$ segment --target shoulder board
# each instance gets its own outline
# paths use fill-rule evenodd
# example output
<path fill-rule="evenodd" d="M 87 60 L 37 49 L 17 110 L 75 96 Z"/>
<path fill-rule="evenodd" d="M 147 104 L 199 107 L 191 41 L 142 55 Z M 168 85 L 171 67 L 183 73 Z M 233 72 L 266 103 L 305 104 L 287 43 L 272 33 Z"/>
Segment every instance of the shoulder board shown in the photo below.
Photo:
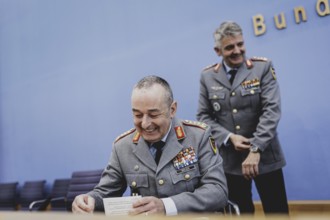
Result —
<path fill-rule="evenodd" d="M 203 67 L 203 71 L 205 71 L 214 67 L 218 64 L 216 62 L 215 64 L 209 65 L 204 68 Z"/>
<path fill-rule="evenodd" d="M 217 63 L 212 65 L 211 65 L 204 68 L 203 71 L 204 72 L 208 70 L 214 69 L 212 70 L 216 73 L 220 72 L 219 71 L 219 70 L 221 67 L 222 66 L 221 63 Z"/>
<path fill-rule="evenodd" d="M 119 141 L 121 139 L 128 135 L 133 133 L 133 132 L 137 129 L 133 128 L 129 130 L 120 135 L 115 139 L 115 143 Z"/>
<path fill-rule="evenodd" d="M 265 62 L 269 60 L 268 59 L 264 57 L 252 57 L 251 60 L 254 61 L 261 61 Z"/>
<path fill-rule="evenodd" d="M 197 121 L 185 120 L 182 122 L 184 125 L 192 126 L 200 128 L 204 130 L 208 128 L 208 125 L 202 122 Z"/>

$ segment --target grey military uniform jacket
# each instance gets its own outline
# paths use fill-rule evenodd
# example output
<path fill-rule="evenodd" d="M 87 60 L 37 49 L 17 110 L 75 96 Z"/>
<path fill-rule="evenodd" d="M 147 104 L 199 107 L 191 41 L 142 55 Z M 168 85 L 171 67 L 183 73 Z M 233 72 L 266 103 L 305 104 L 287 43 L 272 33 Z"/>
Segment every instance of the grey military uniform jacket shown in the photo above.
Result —
<path fill-rule="evenodd" d="M 283 167 L 286 163 L 278 138 L 276 129 L 281 116 L 280 101 L 280 93 L 274 70 L 271 61 L 264 58 L 255 58 L 246 61 L 239 68 L 232 85 L 230 84 L 222 64 L 217 64 L 204 70 L 201 75 L 200 82 L 200 93 L 197 119 L 211 126 L 213 135 L 220 147 L 220 153 L 224 161 L 224 169 L 226 173 L 238 175 L 242 175 L 242 163 L 248 155 L 248 151 L 242 153 L 235 150 L 232 144 L 223 144 L 229 133 L 233 133 L 238 134 L 250 139 L 251 144 L 259 147 L 261 154 L 259 169 L 260 174 L 266 173 Z"/>
<path fill-rule="evenodd" d="M 158 167 L 150 152 L 147 144 L 137 131 L 133 129 L 118 138 L 113 145 L 111 157 L 108 165 L 103 172 L 100 182 L 90 194 L 96 201 L 96 209 L 102 209 L 103 205 L 102 198 L 122 196 L 128 186 L 143 196 L 154 196 L 160 198 L 170 197 L 174 202 L 179 214 L 185 212 L 197 212 L 216 211 L 224 207 L 227 202 L 227 187 L 222 164 L 223 161 L 219 154 L 217 148 L 212 140 L 210 127 L 201 122 L 182 121 L 174 118 L 172 122 L 172 126 L 167 138 Z"/>

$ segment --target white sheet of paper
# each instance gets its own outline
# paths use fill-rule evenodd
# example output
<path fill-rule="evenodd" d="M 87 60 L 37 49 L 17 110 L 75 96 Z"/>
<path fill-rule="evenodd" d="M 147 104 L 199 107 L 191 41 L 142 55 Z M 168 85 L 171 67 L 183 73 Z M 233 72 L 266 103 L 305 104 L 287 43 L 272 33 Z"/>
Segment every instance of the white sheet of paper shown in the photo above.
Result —
<path fill-rule="evenodd" d="M 132 210 L 132 203 L 138 199 L 142 197 L 140 196 L 131 196 L 127 197 L 122 197 L 104 198 L 103 201 L 104 205 L 105 213 L 107 216 L 112 215 L 128 215 L 128 212 L 131 208 Z"/>

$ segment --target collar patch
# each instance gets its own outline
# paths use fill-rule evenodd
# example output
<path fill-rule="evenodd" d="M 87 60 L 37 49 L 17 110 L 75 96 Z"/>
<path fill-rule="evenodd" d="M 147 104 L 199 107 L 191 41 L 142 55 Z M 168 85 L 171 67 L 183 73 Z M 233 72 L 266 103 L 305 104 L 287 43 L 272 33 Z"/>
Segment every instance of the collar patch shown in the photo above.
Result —
<path fill-rule="evenodd" d="M 245 62 L 248 69 L 251 69 L 253 66 L 253 64 L 251 60 L 247 59 Z"/>
<path fill-rule="evenodd" d="M 185 134 L 183 128 L 180 126 L 176 126 L 175 128 L 175 132 L 178 140 L 184 139 L 185 138 Z"/>
<path fill-rule="evenodd" d="M 140 137 L 141 136 L 139 132 L 136 132 L 133 138 L 133 143 L 137 143 Z"/>

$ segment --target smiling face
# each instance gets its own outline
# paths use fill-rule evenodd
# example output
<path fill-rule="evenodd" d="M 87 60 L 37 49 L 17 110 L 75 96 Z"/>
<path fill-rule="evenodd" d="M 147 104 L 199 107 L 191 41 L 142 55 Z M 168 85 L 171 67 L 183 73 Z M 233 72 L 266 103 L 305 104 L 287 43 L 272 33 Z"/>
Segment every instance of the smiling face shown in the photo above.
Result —
<path fill-rule="evenodd" d="M 222 56 L 226 64 L 232 68 L 236 68 L 240 66 L 244 61 L 245 57 L 245 49 L 243 37 L 242 35 L 238 35 L 232 36 L 231 35 L 225 37 L 221 39 L 221 44 L 220 48 L 217 48 L 216 53 L 217 51 L 218 55 Z"/>
<path fill-rule="evenodd" d="M 165 89 L 159 84 L 155 84 L 150 87 L 146 88 L 135 88 L 132 93 L 131 101 L 133 116 L 134 124 L 137 130 L 145 140 L 151 143 L 157 142 L 163 138 L 167 133 L 171 123 L 172 118 L 175 116 L 177 105 L 175 101 L 169 105 L 167 101 L 165 93 L 166 93 Z"/>

